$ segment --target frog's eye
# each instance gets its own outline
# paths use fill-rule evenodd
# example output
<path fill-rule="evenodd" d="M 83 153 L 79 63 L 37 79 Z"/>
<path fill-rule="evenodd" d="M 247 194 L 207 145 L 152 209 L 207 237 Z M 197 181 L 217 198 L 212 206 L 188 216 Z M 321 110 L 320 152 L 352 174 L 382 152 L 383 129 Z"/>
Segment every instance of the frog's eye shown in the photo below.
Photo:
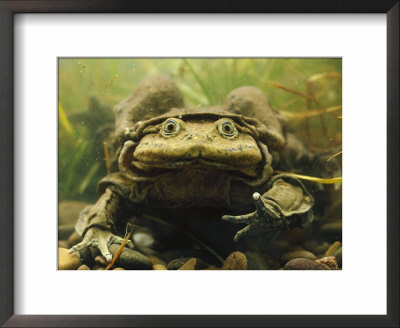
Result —
<path fill-rule="evenodd" d="M 218 125 L 218 129 L 221 135 L 228 138 L 234 138 L 237 134 L 238 132 L 233 122 L 225 120 Z"/>
<path fill-rule="evenodd" d="M 168 119 L 167 122 L 166 120 L 162 126 L 161 131 L 163 135 L 168 137 L 173 135 L 177 133 L 179 131 L 180 127 L 179 123 L 172 119 Z"/>

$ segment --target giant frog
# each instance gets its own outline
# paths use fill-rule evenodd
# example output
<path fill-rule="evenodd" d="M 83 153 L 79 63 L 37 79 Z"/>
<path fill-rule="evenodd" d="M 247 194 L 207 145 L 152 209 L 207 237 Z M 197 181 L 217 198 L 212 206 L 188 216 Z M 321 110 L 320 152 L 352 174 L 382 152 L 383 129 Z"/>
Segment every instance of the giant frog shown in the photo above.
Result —
<path fill-rule="evenodd" d="M 99 182 L 98 187 L 99 200 L 84 213 L 84 218 L 77 227 L 83 238 L 82 242 L 72 247 L 70 253 L 90 246 L 98 248 L 107 261 L 111 261 L 112 255 L 109 250 L 110 244 L 123 242 L 120 235 L 127 219 L 124 209 L 127 202 L 132 206 L 173 208 L 214 207 L 227 209 L 228 213 L 221 219 L 234 223 L 246 224 L 234 237 L 235 242 L 246 235 L 259 234 L 270 240 L 283 229 L 308 225 L 312 220 L 313 197 L 298 179 L 284 174 L 274 174 L 274 169 L 279 163 L 281 155 L 288 149 L 299 151 L 295 139 L 285 132 L 285 120 L 269 104 L 263 92 L 255 87 L 246 86 L 233 90 L 219 106 L 208 108 L 186 105 L 177 86 L 169 77 L 158 75 L 145 78 L 129 97 L 114 107 L 115 119 L 115 160 L 118 168 Z M 242 215 L 231 215 L 232 211 L 238 212 Z"/>

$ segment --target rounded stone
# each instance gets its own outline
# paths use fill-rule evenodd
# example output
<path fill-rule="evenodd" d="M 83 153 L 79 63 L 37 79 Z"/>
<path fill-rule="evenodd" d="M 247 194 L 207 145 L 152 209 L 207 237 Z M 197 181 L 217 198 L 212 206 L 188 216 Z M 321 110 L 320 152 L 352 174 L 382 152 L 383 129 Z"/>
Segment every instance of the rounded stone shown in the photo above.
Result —
<path fill-rule="evenodd" d="M 166 267 L 167 266 L 166 262 L 161 259 L 158 257 L 153 255 L 149 255 L 148 257 L 151 261 L 153 265 L 158 264 L 160 264 Z"/>
<path fill-rule="evenodd" d="M 297 251 L 289 252 L 285 254 L 282 256 L 281 261 L 283 263 L 285 263 L 293 259 L 302 258 L 310 260 L 316 260 L 316 256 L 312 253 L 308 251 L 300 250 L 302 251 Z"/>
<path fill-rule="evenodd" d="M 121 267 L 117 267 L 112 270 L 125 270 L 125 269 Z"/>
<path fill-rule="evenodd" d="M 102 266 L 105 266 L 105 268 L 108 264 L 107 260 L 101 255 L 98 255 L 97 257 L 96 255 L 95 262 L 98 264 Z"/>
<path fill-rule="evenodd" d="M 195 259 L 197 258 L 192 258 L 190 259 L 181 266 L 178 270 L 195 270 L 197 260 Z"/>
<path fill-rule="evenodd" d="M 342 247 L 341 247 L 334 253 L 334 257 L 336 258 L 339 268 L 342 268 Z"/>
<path fill-rule="evenodd" d="M 64 248 L 59 248 L 58 251 L 58 269 L 61 270 L 75 270 L 79 267 L 81 263 L 80 258 L 76 253 L 68 254 L 68 249 Z"/>
<path fill-rule="evenodd" d="M 286 263 L 283 269 L 286 270 L 330 270 L 330 269 L 327 265 L 311 260 L 303 258 L 295 258 L 297 259 L 293 259 Z"/>
<path fill-rule="evenodd" d="M 86 265 L 82 265 L 80 266 L 79 266 L 77 270 L 92 270 Z"/>
<path fill-rule="evenodd" d="M 330 246 L 329 243 L 325 242 L 323 242 L 317 246 L 313 251 L 314 254 L 319 255 L 325 254 L 325 253 L 329 247 Z"/>
<path fill-rule="evenodd" d="M 124 268 L 128 270 L 151 270 L 153 265 L 150 259 L 146 256 L 136 251 L 125 247 L 119 256 L 116 261 L 116 265 Z M 113 244 L 109 246 L 110 252 L 114 255 L 118 250 L 120 246 L 119 244 Z"/>
<path fill-rule="evenodd" d="M 328 257 L 324 257 L 320 259 L 317 259 L 316 262 L 321 263 L 326 265 L 332 270 L 339 270 L 339 268 L 335 257 L 334 256 L 330 256 Z"/>
<path fill-rule="evenodd" d="M 341 247 L 341 242 L 339 241 L 335 241 L 327 250 L 325 253 L 326 258 L 327 257 L 329 256 L 333 256 L 336 251 Z"/>
<path fill-rule="evenodd" d="M 168 263 L 167 268 L 169 270 L 177 270 L 183 266 L 186 262 L 192 258 L 193 257 L 183 257 L 185 258 L 180 258 L 173 260 Z M 198 258 L 194 258 L 196 259 L 196 263 L 195 268 L 196 270 L 200 270 L 208 267 L 208 264 L 204 261 Z"/>
<path fill-rule="evenodd" d="M 248 264 L 247 260 L 246 255 L 239 251 L 234 251 L 236 252 L 231 253 L 226 259 L 222 268 L 224 270 L 247 270 L 247 266 Z"/>
<path fill-rule="evenodd" d="M 167 270 L 167 267 L 161 264 L 153 264 L 153 270 Z"/>

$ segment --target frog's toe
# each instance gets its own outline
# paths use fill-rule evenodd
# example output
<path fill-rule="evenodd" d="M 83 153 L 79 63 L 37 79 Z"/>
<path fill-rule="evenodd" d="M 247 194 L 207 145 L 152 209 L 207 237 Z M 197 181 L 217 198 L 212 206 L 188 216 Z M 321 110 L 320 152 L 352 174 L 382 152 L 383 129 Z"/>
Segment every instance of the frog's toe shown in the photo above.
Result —
<path fill-rule="evenodd" d="M 222 216 L 222 220 L 227 221 L 233 223 L 243 223 L 248 224 L 250 219 L 252 218 L 253 214 L 254 213 L 250 213 L 250 214 L 235 216 L 228 215 L 224 215 Z"/>
<path fill-rule="evenodd" d="M 234 239 L 235 243 L 236 242 L 241 239 L 241 238 L 245 236 L 252 235 L 256 234 L 256 230 L 254 226 L 255 225 L 249 225 L 244 228 L 238 231 L 235 236 Z"/>
<path fill-rule="evenodd" d="M 78 252 L 83 249 L 88 247 L 92 246 L 92 242 L 88 242 L 84 240 L 84 241 L 81 242 L 71 247 L 68 251 L 69 254 L 76 252 Z"/>

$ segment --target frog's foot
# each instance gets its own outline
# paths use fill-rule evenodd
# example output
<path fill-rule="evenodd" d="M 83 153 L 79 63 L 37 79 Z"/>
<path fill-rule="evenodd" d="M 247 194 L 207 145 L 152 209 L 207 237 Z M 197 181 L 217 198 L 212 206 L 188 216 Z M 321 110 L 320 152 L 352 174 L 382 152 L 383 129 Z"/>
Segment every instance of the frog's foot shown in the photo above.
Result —
<path fill-rule="evenodd" d="M 83 241 L 73 246 L 69 251 L 69 253 L 78 252 L 83 249 L 89 247 L 94 247 L 98 248 L 102 256 L 109 262 L 112 260 L 112 255 L 108 247 L 113 244 L 121 244 L 124 239 L 111 233 L 111 232 L 106 230 L 102 230 L 98 228 L 92 227 L 94 228 L 89 229 L 85 235 Z M 129 240 L 126 246 L 131 249 L 133 248 L 133 244 L 131 240 Z"/>
<path fill-rule="evenodd" d="M 269 240 L 283 229 L 288 227 L 289 223 L 286 219 L 281 217 L 277 218 L 270 213 L 274 212 L 272 208 L 268 208 L 261 198 L 261 196 L 259 193 L 255 192 L 252 196 L 253 201 L 257 211 L 248 214 L 237 216 L 224 215 L 222 219 L 230 222 L 242 224 L 247 224 L 247 226 L 236 233 L 234 240 L 237 241 L 244 236 L 249 235 L 253 235 L 262 233 L 267 235 Z"/>

